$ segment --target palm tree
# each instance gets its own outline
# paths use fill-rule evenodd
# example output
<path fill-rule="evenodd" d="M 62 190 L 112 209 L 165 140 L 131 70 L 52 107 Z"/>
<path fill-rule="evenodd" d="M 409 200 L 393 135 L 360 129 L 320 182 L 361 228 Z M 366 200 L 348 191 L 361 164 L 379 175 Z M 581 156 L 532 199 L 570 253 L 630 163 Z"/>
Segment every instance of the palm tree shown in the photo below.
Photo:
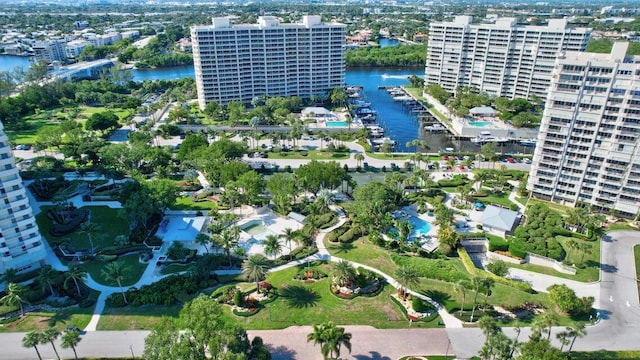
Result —
<path fill-rule="evenodd" d="M 38 276 L 37 281 L 42 289 L 48 288 L 51 295 L 55 295 L 55 293 L 52 285 L 52 281 L 54 281 L 57 276 L 57 272 L 49 265 L 46 265 L 41 268 Z"/>
<path fill-rule="evenodd" d="M 195 240 L 196 244 L 197 244 L 204 247 L 207 254 L 208 253 L 209 253 L 208 243 L 209 244 L 211 240 L 211 238 L 206 234 L 204 233 L 200 233 L 196 236 Z"/>
<path fill-rule="evenodd" d="M 0 278 L 3 281 L 7 281 L 5 282 L 10 283 L 15 282 L 15 281 L 17 274 L 17 270 L 12 268 L 7 268 L 5 271 L 5 272 Z"/>
<path fill-rule="evenodd" d="M 488 316 L 485 315 L 480 318 L 478 322 L 479 326 L 486 338 L 485 341 L 486 342 L 488 341 L 490 337 L 500 331 L 501 331 L 492 317 Z"/>
<path fill-rule="evenodd" d="M 406 296 L 409 286 L 417 286 L 419 283 L 419 277 L 415 268 L 407 266 L 400 266 L 396 271 L 395 276 L 396 274 L 396 279 L 402 288 L 403 294 L 403 300 L 406 300 Z"/>
<path fill-rule="evenodd" d="M 328 322 L 327 328 L 325 329 L 325 333 L 327 341 L 326 347 L 328 347 L 330 358 L 339 358 L 340 354 L 341 346 L 344 345 L 351 353 L 351 343 L 352 333 L 345 333 L 345 328 L 335 326 L 332 322 Z"/>
<path fill-rule="evenodd" d="M 466 281 L 462 280 L 460 280 L 454 285 L 454 289 L 462 294 L 462 303 L 459 314 L 461 316 L 464 309 L 465 301 L 466 303 L 466 298 L 467 290 L 469 285 Z"/>
<path fill-rule="evenodd" d="M 234 248 L 237 247 L 240 235 L 239 227 L 234 226 L 224 228 L 220 234 L 216 234 L 214 239 L 218 246 L 220 246 L 225 252 L 227 256 L 229 263 L 229 268 L 233 265 L 231 257 L 231 253 Z"/>
<path fill-rule="evenodd" d="M 78 266 L 74 265 L 69 267 L 68 271 L 65 275 L 65 279 L 63 285 L 66 290 L 68 287 L 69 280 L 72 280 L 74 283 L 77 291 L 78 297 L 81 297 L 81 293 L 78 281 L 84 281 L 87 275 L 87 273 Z"/>
<path fill-rule="evenodd" d="M 37 346 L 41 341 L 41 334 L 35 331 L 31 331 L 27 333 L 26 333 L 22 340 L 22 345 L 23 347 L 28 348 L 33 347 L 36 351 L 39 360 L 43 360 L 37 347 Z"/>
<path fill-rule="evenodd" d="M 19 306 L 21 314 L 21 316 L 24 316 L 24 310 L 22 305 L 24 301 L 21 296 L 24 292 L 25 288 L 21 285 L 13 283 L 8 283 L 6 290 L 6 295 L 0 299 L 0 303 L 10 306 Z"/>
<path fill-rule="evenodd" d="M 485 296 L 483 308 L 483 311 L 486 311 L 486 308 L 488 300 L 488 296 L 490 295 L 492 287 L 493 287 L 495 283 L 495 279 L 488 277 L 484 277 L 482 283 L 484 284 L 482 284 L 485 289 Z"/>
<path fill-rule="evenodd" d="M 567 326 L 567 330 L 572 338 L 568 351 L 571 352 L 576 339 L 576 338 L 580 337 L 581 338 L 585 336 L 586 334 L 585 325 L 582 323 L 572 323 L 568 328 Z"/>
<path fill-rule="evenodd" d="M 357 164 L 357 166 L 361 166 L 362 162 L 365 158 L 363 154 L 359 152 L 354 155 L 354 159 L 356 160 Z"/>
<path fill-rule="evenodd" d="M 347 260 L 341 260 L 333 264 L 333 277 L 335 282 L 340 286 L 344 286 L 352 282 L 356 277 L 356 271 L 354 267 Z"/>
<path fill-rule="evenodd" d="M 267 255 L 276 259 L 282 252 L 282 245 L 279 241 L 278 236 L 271 234 L 266 236 L 265 240 L 262 241 L 262 245 L 264 246 L 264 250 Z"/>
<path fill-rule="evenodd" d="M 42 332 L 40 338 L 40 343 L 45 345 L 48 341 L 51 344 L 58 360 L 60 360 L 60 357 L 55 346 L 54 341 L 55 340 L 60 336 L 60 332 L 53 327 L 46 327 Z"/>
<path fill-rule="evenodd" d="M 298 238 L 298 232 L 290 228 L 285 228 L 281 236 L 285 241 L 288 245 L 289 249 L 289 256 L 291 256 L 292 250 L 292 242 L 297 242 Z"/>
<path fill-rule="evenodd" d="M 551 330 L 553 326 L 557 324 L 557 320 L 554 314 L 550 312 L 546 312 L 539 318 L 538 318 L 534 325 L 535 325 L 540 328 L 540 332 L 545 330 L 546 328 L 547 334 L 547 340 L 549 340 L 551 335 Z"/>
<path fill-rule="evenodd" d="M 321 189 L 318 193 L 315 202 L 318 206 L 318 210 L 323 214 L 329 211 L 329 207 L 335 202 L 335 194 L 327 189 Z"/>
<path fill-rule="evenodd" d="M 106 265 L 102 271 L 103 277 L 108 281 L 115 281 L 118 285 L 122 294 L 124 302 L 128 303 L 126 297 L 125 292 L 122 286 L 122 281 L 124 278 L 124 273 L 129 270 L 124 266 L 124 262 L 120 261 L 116 261 Z"/>
<path fill-rule="evenodd" d="M 475 276 L 471 279 L 474 290 L 474 293 L 475 291 L 472 309 L 472 313 L 470 318 L 470 322 L 473 322 L 477 302 L 477 298 L 479 293 L 480 288 L 482 285 L 482 277 L 476 276 Z"/>
<path fill-rule="evenodd" d="M 72 329 L 74 330 L 67 331 L 63 334 L 61 340 L 63 340 L 61 344 L 62 348 L 70 348 L 73 350 L 74 354 L 76 360 L 78 359 L 76 348 L 77 345 L 81 340 L 80 334 L 78 330 Z"/>
<path fill-rule="evenodd" d="M 343 345 L 351 352 L 351 340 L 352 336 L 350 333 L 346 333 L 344 328 L 336 326 L 332 321 L 313 326 L 313 332 L 307 335 L 307 342 L 312 341 L 317 345 L 320 345 L 321 353 L 324 359 L 330 358 L 333 359 L 340 356 L 340 350 Z"/>
<path fill-rule="evenodd" d="M 569 345 L 570 341 L 569 339 L 571 336 L 568 331 L 563 331 L 556 334 L 556 338 L 560 341 L 561 345 L 560 350 L 562 353 L 564 346 Z"/>
<path fill-rule="evenodd" d="M 88 238 L 90 242 L 91 248 L 91 255 L 94 255 L 94 251 L 95 249 L 93 241 L 93 236 L 97 234 L 101 229 L 101 228 L 98 224 L 92 223 L 88 221 L 88 222 L 83 223 L 80 228 L 81 233 L 85 234 Z"/>
<path fill-rule="evenodd" d="M 265 276 L 267 272 L 267 260 L 264 256 L 259 254 L 255 254 L 248 257 L 244 262 L 242 266 L 243 272 L 249 281 L 253 281 L 256 282 L 256 291 L 259 291 L 259 283 Z"/>
<path fill-rule="evenodd" d="M 307 335 L 307 342 L 313 341 L 315 345 L 320 345 L 321 354 L 325 360 L 329 352 L 329 348 L 325 345 L 327 344 L 326 330 L 328 326 L 328 323 L 319 324 L 313 325 L 313 332 Z"/>

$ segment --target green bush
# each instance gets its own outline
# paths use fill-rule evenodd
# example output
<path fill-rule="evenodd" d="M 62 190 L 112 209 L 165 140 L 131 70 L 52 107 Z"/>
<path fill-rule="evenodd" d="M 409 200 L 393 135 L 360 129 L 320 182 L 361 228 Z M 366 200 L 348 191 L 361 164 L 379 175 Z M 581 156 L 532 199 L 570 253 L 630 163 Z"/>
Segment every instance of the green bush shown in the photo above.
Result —
<path fill-rule="evenodd" d="M 118 256 L 119 255 L 109 255 L 101 254 L 97 256 L 97 259 L 100 261 L 107 262 L 111 262 L 116 260 Z"/>
<path fill-rule="evenodd" d="M 490 239 L 489 240 L 489 251 L 509 251 L 509 242 L 503 239 L 498 239 L 492 238 Z"/>
<path fill-rule="evenodd" d="M 409 319 L 407 311 L 407 309 L 393 296 L 389 296 L 392 301 L 392 302 L 399 306 L 399 307 L 405 316 L 408 321 Z M 437 311 L 433 311 L 431 315 L 431 316 L 419 319 L 414 321 L 426 322 L 430 322 L 437 318 L 439 316 L 438 315 Z"/>
<path fill-rule="evenodd" d="M 457 249 L 460 258 L 465 268 L 469 273 L 473 275 L 485 277 L 489 277 L 493 278 L 496 282 L 505 285 L 530 293 L 534 292 L 530 285 L 527 283 L 504 278 L 496 275 L 492 273 L 478 269 L 474 264 L 467 252 L 464 248 L 461 247 Z"/>
<path fill-rule="evenodd" d="M 357 239 L 356 234 L 359 238 L 359 234 L 351 228 L 348 230 L 338 238 L 339 242 L 342 243 L 349 243 L 353 241 L 355 237 Z"/>
<path fill-rule="evenodd" d="M 242 307 L 244 302 L 244 296 L 240 290 L 236 290 L 234 294 L 233 302 L 235 306 L 240 307 Z"/>

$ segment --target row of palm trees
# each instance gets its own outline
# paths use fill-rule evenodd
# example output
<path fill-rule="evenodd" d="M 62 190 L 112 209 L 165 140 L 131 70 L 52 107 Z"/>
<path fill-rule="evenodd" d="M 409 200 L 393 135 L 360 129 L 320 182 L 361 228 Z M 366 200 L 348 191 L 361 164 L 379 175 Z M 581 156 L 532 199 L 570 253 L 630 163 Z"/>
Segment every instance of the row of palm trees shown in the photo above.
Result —
<path fill-rule="evenodd" d="M 37 345 L 51 344 L 58 360 L 61 359 L 54 342 L 56 340 L 61 336 L 61 344 L 62 348 L 71 348 L 74 353 L 75 359 L 78 359 L 76 347 L 81 340 L 79 330 L 73 329 L 66 331 L 62 334 L 54 327 L 46 327 L 42 332 L 34 331 L 26 333 L 22 340 L 23 347 L 29 348 L 33 347 L 37 354 L 39 360 L 43 360 Z"/>
<path fill-rule="evenodd" d="M 475 312 L 477 304 L 477 299 L 481 289 L 484 289 L 485 300 L 484 298 L 483 312 L 485 311 L 487 306 L 489 296 L 492 288 L 495 284 L 495 280 L 491 277 L 473 276 L 470 281 L 464 280 L 458 281 L 454 286 L 455 290 L 462 295 L 462 303 L 459 311 L 459 315 L 462 316 L 466 300 L 467 292 L 472 288 L 474 292 L 472 311 L 470 319 L 470 322 L 473 322 L 475 316 Z"/>

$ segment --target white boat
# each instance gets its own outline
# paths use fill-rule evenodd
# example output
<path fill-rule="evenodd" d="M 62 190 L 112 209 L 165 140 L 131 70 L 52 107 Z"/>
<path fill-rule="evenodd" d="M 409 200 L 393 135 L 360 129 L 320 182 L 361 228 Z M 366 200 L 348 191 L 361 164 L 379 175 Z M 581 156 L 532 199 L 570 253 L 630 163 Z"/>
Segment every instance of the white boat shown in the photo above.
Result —
<path fill-rule="evenodd" d="M 520 140 L 520 142 L 519 142 L 522 146 L 531 147 L 535 147 L 537 143 L 537 139 L 522 139 L 524 140 Z"/>
<path fill-rule="evenodd" d="M 443 131 L 447 129 L 443 126 L 444 125 L 437 123 L 433 123 L 435 124 L 429 125 L 424 127 L 425 131 L 426 130 L 434 132 L 433 131 L 439 132 L 437 131 Z"/>
<path fill-rule="evenodd" d="M 482 131 L 479 135 L 474 138 L 473 137 L 470 141 L 477 144 L 492 143 L 490 142 L 501 143 L 505 143 L 509 141 L 509 139 L 508 138 L 496 137 L 492 135 L 489 131 Z"/>

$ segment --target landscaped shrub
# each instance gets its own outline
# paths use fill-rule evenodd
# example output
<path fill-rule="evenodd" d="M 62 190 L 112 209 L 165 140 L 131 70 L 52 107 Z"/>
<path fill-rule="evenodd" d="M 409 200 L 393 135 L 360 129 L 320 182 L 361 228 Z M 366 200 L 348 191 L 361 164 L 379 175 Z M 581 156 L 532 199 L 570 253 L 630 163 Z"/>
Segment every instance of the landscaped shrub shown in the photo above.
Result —
<path fill-rule="evenodd" d="M 393 296 L 389 296 L 392 301 L 392 302 L 399 306 L 399 307 L 407 319 L 408 320 L 424 322 L 430 322 L 437 318 L 439 316 L 438 315 L 437 311 L 433 311 L 430 316 L 424 318 L 414 319 L 410 319 L 406 308 Z M 442 325 L 439 322 L 438 325 Z"/>
<path fill-rule="evenodd" d="M 234 305 L 238 307 L 242 307 L 244 304 L 244 296 L 240 290 L 236 290 L 234 294 L 233 301 Z"/>
<path fill-rule="evenodd" d="M 429 302 L 422 299 L 418 297 L 415 296 L 411 298 L 412 303 L 412 307 L 414 311 L 418 312 L 437 311 L 437 309 Z"/>
<path fill-rule="evenodd" d="M 198 289 L 198 285 L 192 277 L 184 275 L 172 275 L 152 284 L 143 286 L 138 290 L 134 289 L 127 291 L 127 297 L 133 305 L 153 304 L 162 305 L 170 305 L 175 303 L 179 297 L 181 299 L 187 295 L 193 295 Z"/>
<path fill-rule="evenodd" d="M 100 253 L 106 255 L 122 255 L 128 253 L 140 251 L 148 249 L 147 248 L 147 247 L 143 245 L 136 245 L 132 246 L 126 247 L 113 246 L 105 247 L 101 249 Z"/>
<path fill-rule="evenodd" d="M 52 226 L 49 232 L 52 236 L 60 237 L 71 233 L 78 229 L 82 223 L 86 220 L 90 213 L 89 209 L 81 208 L 83 209 L 69 208 L 68 209 L 60 210 L 66 212 L 64 219 L 58 214 L 57 210 L 50 209 L 47 213 L 47 215 L 52 221 Z"/>
<path fill-rule="evenodd" d="M 454 176 L 450 179 L 442 179 L 437 182 L 438 186 L 441 187 L 455 187 L 466 184 L 468 180 L 462 175 L 458 175 L 460 174 Z"/>
<path fill-rule="evenodd" d="M 508 251 L 509 249 L 509 242 L 503 239 L 498 239 L 493 238 L 489 239 L 489 251 Z"/>
<path fill-rule="evenodd" d="M 119 255 L 109 255 L 101 254 L 97 256 L 97 259 L 104 262 L 111 262 L 116 260 L 118 256 Z"/>
<path fill-rule="evenodd" d="M 299 280 L 304 280 L 311 279 L 318 280 L 327 277 L 327 274 L 319 270 L 311 268 L 307 268 L 309 269 L 305 269 L 298 271 L 294 277 L 294 279 Z"/>
<path fill-rule="evenodd" d="M 470 274 L 485 277 L 491 277 L 497 282 L 526 292 L 533 293 L 534 291 L 528 283 L 513 280 L 498 276 L 494 274 L 477 268 L 474 264 L 467 252 L 463 247 L 457 249 L 460 258 L 465 268 Z"/>
<path fill-rule="evenodd" d="M 524 253 L 529 252 L 559 260 L 563 257 L 564 253 L 563 249 L 555 239 L 557 235 L 567 233 L 563 227 L 565 222 L 560 214 L 551 210 L 546 206 L 542 204 L 534 204 L 527 209 L 526 214 L 526 224 L 517 228 L 514 233 L 515 238 L 510 245 L 510 251 L 513 256 L 524 257 Z"/>
<path fill-rule="evenodd" d="M 327 213 L 319 216 L 318 219 L 318 224 L 320 228 L 321 229 L 325 229 L 330 227 L 334 225 L 336 221 L 337 217 L 337 215 L 333 212 L 329 212 Z"/>

